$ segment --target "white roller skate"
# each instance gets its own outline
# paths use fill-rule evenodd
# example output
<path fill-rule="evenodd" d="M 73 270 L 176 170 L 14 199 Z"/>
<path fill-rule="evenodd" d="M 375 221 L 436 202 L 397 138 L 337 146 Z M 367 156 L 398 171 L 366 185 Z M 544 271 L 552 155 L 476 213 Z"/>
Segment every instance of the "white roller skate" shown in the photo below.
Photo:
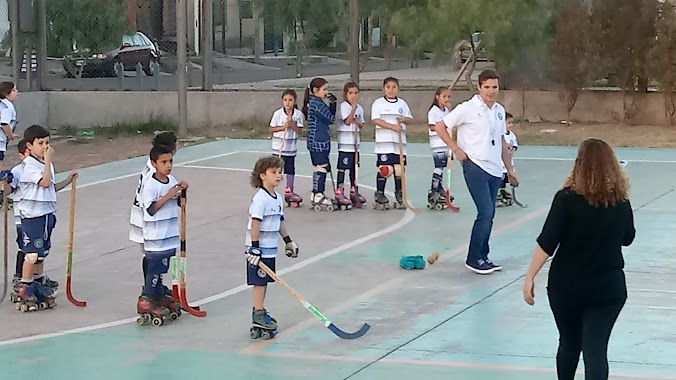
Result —
<path fill-rule="evenodd" d="M 284 193 L 285 198 L 286 206 L 296 208 L 302 206 L 303 199 L 297 194 L 292 191 L 294 190 L 288 187 L 285 190 L 285 195 Z"/>
<path fill-rule="evenodd" d="M 383 191 L 376 191 L 374 195 L 374 206 L 373 204 L 374 209 L 385 210 L 389 210 L 390 208 L 389 200 L 385 195 Z"/>
<path fill-rule="evenodd" d="M 324 193 L 313 193 L 311 200 L 311 206 L 314 211 L 319 212 L 323 208 L 327 211 L 335 211 L 335 206 L 333 201 L 325 196 Z"/>
<path fill-rule="evenodd" d="M 352 204 L 352 200 L 345 195 L 344 192 L 344 188 L 340 187 L 336 189 L 335 196 L 335 202 L 337 203 L 337 207 L 336 208 L 341 210 L 343 211 L 351 209 L 353 205 Z"/>
<path fill-rule="evenodd" d="M 261 310 L 257 310 L 253 309 L 252 312 L 252 326 L 250 329 L 250 335 L 252 339 L 259 339 L 268 340 L 273 338 L 278 334 L 277 327 L 278 329 L 277 321 L 269 315 L 265 309 Z"/>
<path fill-rule="evenodd" d="M 503 207 L 508 207 L 513 205 L 514 203 L 513 199 L 511 194 L 510 194 L 504 189 L 500 189 L 498 195 L 496 202 L 496 207 L 500 208 Z"/>
<path fill-rule="evenodd" d="M 446 203 L 445 197 L 445 193 L 442 187 L 437 189 L 428 191 L 428 202 L 427 207 L 429 210 L 433 210 L 442 211 L 448 207 Z"/>

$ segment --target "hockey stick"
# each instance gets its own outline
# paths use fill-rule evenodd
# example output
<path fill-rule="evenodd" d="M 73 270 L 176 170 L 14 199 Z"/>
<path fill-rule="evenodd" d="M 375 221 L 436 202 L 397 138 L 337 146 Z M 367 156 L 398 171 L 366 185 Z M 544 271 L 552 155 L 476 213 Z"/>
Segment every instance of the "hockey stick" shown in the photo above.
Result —
<path fill-rule="evenodd" d="M 407 208 L 414 212 L 418 212 L 419 209 L 412 207 L 409 202 L 407 196 L 407 190 L 405 170 L 405 164 L 403 156 L 403 150 L 402 133 L 401 129 L 398 134 L 399 140 L 399 155 L 401 170 L 402 192 L 402 199 L 405 204 Z"/>
<path fill-rule="evenodd" d="M 362 337 L 370 329 L 370 325 L 365 322 L 358 331 L 351 333 L 345 332 L 336 326 L 312 305 L 306 301 L 287 284 L 283 281 L 266 265 L 261 261 L 258 265 L 260 269 L 262 269 L 298 301 L 312 314 L 322 321 L 323 324 L 332 332 L 337 336 L 343 339 L 356 339 Z"/>
<path fill-rule="evenodd" d="M 452 155 L 449 154 L 447 159 L 446 174 L 446 185 L 445 198 L 446 204 L 449 209 L 454 212 L 459 212 L 460 208 L 452 203 L 451 198 L 451 173 L 452 159 Z"/>
<path fill-rule="evenodd" d="M 190 306 L 187 301 L 186 282 L 186 265 L 187 261 L 186 256 L 187 256 L 186 249 L 186 215 L 187 189 L 182 189 L 180 197 L 180 208 L 181 212 L 180 229 L 180 260 L 178 261 L 179 283 L 179 298 L 183 309 L 195 317 L 206 317 L 207 313 L 199 308 Z M 176 288 L 173 289 L 174 297 L 176 299 Z"/>
<path fill-rule="evenodd" d="M 86 301 L 78 301 L 73 297 L 71 288 L 72 284 L 72 261 L 73 253 L 74 231 L 76 192 L 76 177 L 73 177 L 71 184 L 70 210 L 69 231 L 68 244 L 67 249 L 68 253 L 67 258 L 66 291 L 67 298 L 73 305 L 80 307 L 86 307 Z"/>
<path fill-rule="evenodd" d="M 8 206 L 8 198 L 7 194 L 8 188 L 8 182 L 6 178 L 1 181 L 3 194 L 2 198 L 3 202 L 4 235 L 3 240 L 3 289 L 2 294 L 0 297 L 0 303 L 2 303 L 6 297 L 8 290 L 9 285 L 8 274 Z"/>
<path fill-rule="evenodd" d="M 528 207 L 527 204 L 524 204 L 518 201 L 515 194 L 515 190 L 516 186 L 511 186 L 511 189 L 512 199 L 514 203 L 523 208 L 527 208 Z"/>

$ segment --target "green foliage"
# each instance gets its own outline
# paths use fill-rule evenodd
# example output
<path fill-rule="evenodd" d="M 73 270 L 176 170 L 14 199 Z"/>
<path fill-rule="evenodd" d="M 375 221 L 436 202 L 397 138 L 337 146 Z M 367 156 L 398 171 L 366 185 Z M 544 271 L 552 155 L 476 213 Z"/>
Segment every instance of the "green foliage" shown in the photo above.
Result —
<path fill-rule="evenodd" d="M 119 46 L 123 35 L 128 34 L 130 30 L 126 16 L 127 12 L 126 0 L 50 0 L 46 2 L 47 8 L 47 21 L 50 29 L 47 35 L 48 56 L 61 57 L 71 52 L 73 43 L 76 42 L 77 49 L 81 51 L 87 49 L 94 53 L 98 53 L 103 49 Z"/>
<path fill-rule="evenodd" d="M 659 13 L 659 17 L 656 23 L 656 36 L 655 43 L 649 54 L 648 74 L 657 81 L 664 94 L 665 102 L 665 115 L 671 125 L 676 125 L 676 4 L 669 3 L 664 3 L 660 4 Z"/>

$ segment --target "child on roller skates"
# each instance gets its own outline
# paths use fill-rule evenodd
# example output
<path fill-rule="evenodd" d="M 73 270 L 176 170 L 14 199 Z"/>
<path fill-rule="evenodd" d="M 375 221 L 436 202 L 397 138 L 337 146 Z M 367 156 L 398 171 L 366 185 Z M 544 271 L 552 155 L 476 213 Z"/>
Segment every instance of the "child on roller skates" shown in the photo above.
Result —
<path fill-rule="evenodd" d="M 155 326 L 161 325 L 167 318 L 176 319 L 180 314 L 180 304 L 167 296 L 162 279 L 162 275 L 168 272 L 170 258 L 174 256 L 179 245 L 179 201 L 178 196 L 180 191 L 188 188 L 187 182 L 183 181 L 178 182 L 175 177 L 170 174 L 173 167 L 173 148 L 162 145 L 156 145 L 151 150 L 149 155 L 154 171 L 144 179 L 140 193 L 139 202 L 144 212 L 143 229 L 143 246 L 147 262 L 147 271 L 143 291 L 137 302 L 137 312 L 143 319 L 142 324 L 152 319 Z"/>
<path fill-rule="evenodd" d="M 307 144 L 312 164 L 314 166 L 312 195 L 311 204 L 315 211 L 320 211 L 323 206 L 329 211 L 333 211 L 337 207 L 346 207 L 351 206 L 350 198 L 341 198 L 333 201 L 324 195 L 327 172 L 331 171 L 329 157 L 331 145 L 329 125 L 333 123 L 335 119 L 337 97 L 327 92 L 328 84 L 324 78 L 314 78 L 305 90 L 304 98 L 303 113 L 307 118 L 308 131 Z M 328 97 L 329 101 L 328 107 L 323 99 Z"/>
<path fill-rule="evenodd" d="M 17 99 L 18 91 L 13 82 L 2 82 L 0 85 L 0 171 L 4 171 L 5 169 L 4 161 L 8 143 L 15 138 L 14 131 L 17 124 L 17 114 L 13 102 Z M 0 204 L 1 206 L 4 198 L 3 193 L 4 189 L 0 189 Z M 13 207 L 13 199 L 8 197 L 8 207 Z"/>
<path fill-rule="evenodd" d="M 375 125 L 375 142 L 376 164 L 379 169 L 376 178 L 377 189 L 374 196 L 375 200 L 374 208 L 389 209 L 389 200 L 384 193 L 388 176 L 395 175 L 395 194 L 396 200 L 394 204 L 395 208 L 406 208 L 402 198 L 402 183 L 401 179 L 402 169 L 401 164 L 406 165 L 406 126 L 405 121 L 412 119 L 411 111 L 405 100 L 398 97 L 399 83 L 396 78 L 389 77 L 384 80 L 383 85 L 384 96 L 375 100 L 372 105 L 371 112 L 371 118 Z M 403 163 L 400 163 L 399 135 L 401 132 Z"/>
<path fill-rule="evenodd" d="M 447 164 L 449 156 L 449 151 L 447 146 L 439 137 L 435 130 L 436 126 L 450 111 L 450 91 L 448 87 L 442 86 L 436 89 L 434 101 L 428 112 L 429 139 L 431 148 L 433 152 L 434 170 L 432 176 L 431 188 L 428 194 L 428 209 L 437 210 L 448 208 L 445 199 L 445 191 L 442 184 L 443 176 L 443 171 Z"/>
<path fill-rule="evenodd" d="M 143 280 L 145 281 L 147 273 L 147 260 L 145 256 L 145 251 L 143 247 L 143 224 L 144 212 L 140 204 L 139 199 L 140 193 L 144 179 L 153 174 L 155 170 L 152 164 L 150 157 L 148 157 L 144 166 L 140 174 L 131 209 L 130 216 L 130 224 L 129 239 L 134 242 L 139 244 L 140 250 L 143 256 L 142 264 Z M 152 147 L 162 145 L 170 148 L 174 156 L 177 150 L 177 136 L 172 132 L 163 132 L 156 135 L 152 141 Z M 164 288 L 166 296 L 172 296 L 171 290 L 165 286 Z"/>
<path fill-rule="evenodd" d="M 360 208 L 367 200 L 359 194 L 356 179 L 356 169 L 358 157 L 358 141 L 361 130 L 365 121 L 363 107 L 358 104 L 359 87 L 357 83 L 349 82 L 344 85 L 343 91 L 344 99 L 340 106 L 340 110 L 341 118 L 338 129 L 338 141 L 337 184 L 336 199 L 346 198 L 344 187 L 345 177 L 345 171 L 349 170 L 351 186 L 350 195 L 350 200 L 355 207 Z"/>
<path fill-rule="evenodd" d="M 516 135 L 512 130 L 513 124 L 513 115 L 507 112 L 505 115 L 506 127 L 505 140 L 508 145 L 508 148 L 510 152 L 512 167 L 514 167 L 513 156 L 518 148 L 518 143 Z M 496 207 L 505 207 L 512 206 L 514 202 L 512 195 L 506 189 L 508 182 L 507 170 L 503 163 L 503 179 L 500 188 L 499 187 L 496 203 Z"/>
<path fill-rule="evenodd" d="M 272 133 L 272 149 L 273 153 L 282 158 L 284 162 L 283 172 L 286 174 L 286 187 L 284 196 L 287 207 L 297 207 L 302 206 L 302 198 L 294 192 L 295 168 L 295 160 L 297 153 L 297 143 L 299 135 L 302 133 L 304 115 L 297 107 L 297 93 L 293 90 L 287 88 L 282 95 L 283 107 L 275 111 L 270 122 L 270 129 Z"/>
<path fill-rule="evenodd" d="M 17 291 L 17 309 L 23 311 L 29 311 L 54 307 L 58 283 L 50 280 L 43 274 L 44 266 L 44 261 L 49 254 L 51 246 L 51 236 L 56 223 L 57 198 L 56 193 L 71 183 L 78 173 L 73 171 L 65 180 L 58 183 L 54 182 L 55 169 L 52 163 L 54 150 L 49 144 L 50 133 L 40 125 L 32 125 L 24 131 L 24 138 L 29 155 L 22 162 L 22 170 L 19 181 L 19 187 L 21 191 L 21 200 L 18 207 L 21 223 L 24 256 L 21 279 Z"/>
<path fill-rule="evenodd" d="M 251 174 L 250 185 L 258 190 L 253 197 L 250 207 L 245 241 L 246 249 L 245 255 L 247 262 L 247 284 L 253 286 L 252 326 L 250 332 L 253 339 L 259 338 L 270 339 L 275 335 L 277 327 L 277 321 L 269 315 L 264 306 L 264 302 L 268 283 L 273 281 L 258 265 L 262 262 L 275 272 L 279 235 L 284 239 L 286 257 L 297 258 L 299 251 L 299 247 L 289 236 L 284 221 L 282 196 L 274 190 L 280 183 L 283 162 L 278 156 L 268 156 L 258 159 Z"/>

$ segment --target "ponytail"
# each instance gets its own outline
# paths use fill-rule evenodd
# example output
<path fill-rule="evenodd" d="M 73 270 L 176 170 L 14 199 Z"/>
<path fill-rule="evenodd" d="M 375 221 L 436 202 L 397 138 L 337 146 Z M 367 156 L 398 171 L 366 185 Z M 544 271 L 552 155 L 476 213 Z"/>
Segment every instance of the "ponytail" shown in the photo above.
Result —
<path fill-rule="evenodd" d="M 308 106 L 310 94 L 309 89 L 309 87 L 306 87 L 304 93 L 304 100 L 302 108 L 302 112 L 303 114 L 306 119 L 308 118 Z"/>

